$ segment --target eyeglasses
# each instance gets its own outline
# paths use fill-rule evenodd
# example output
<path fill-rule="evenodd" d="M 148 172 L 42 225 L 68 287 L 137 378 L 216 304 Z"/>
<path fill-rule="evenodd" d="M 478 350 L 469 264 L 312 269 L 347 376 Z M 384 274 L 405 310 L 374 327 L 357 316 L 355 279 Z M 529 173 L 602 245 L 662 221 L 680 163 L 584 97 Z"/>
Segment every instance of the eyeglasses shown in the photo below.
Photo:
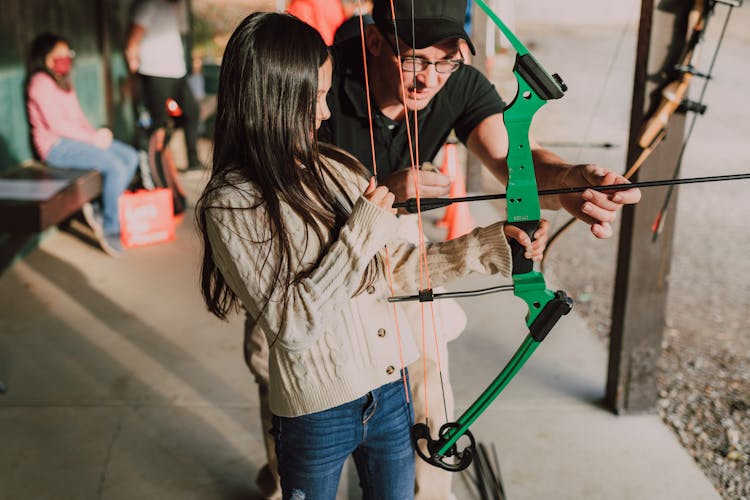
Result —
<path fill-rule="evenodd" d="M 420 57 L 410 56 L 401 58 L 401 67 L 403 71 L 410 72 L 421 72 L 426 70 L 430 65 L 434 65 L 436 72 L 445 74 L 457 71 L 464 63 L 463 59 L 430 61 Z"/>
<path fill-rule="evenodd" d="M 464 63 L 463 58 L 459 59 L 431 61 L 422 57 L 412 56 L 404 56 L 400 58 L 401 70 L 407 72 L 421 72 L 426 70 L 430 65 L 434 65 L 436 72 L 444 74 L 452 73 L 458 70 Z M 397 48 L 386 34 L 383 34 L 383 37 L 393 51 L 395 55 L 399 55 Z"/>

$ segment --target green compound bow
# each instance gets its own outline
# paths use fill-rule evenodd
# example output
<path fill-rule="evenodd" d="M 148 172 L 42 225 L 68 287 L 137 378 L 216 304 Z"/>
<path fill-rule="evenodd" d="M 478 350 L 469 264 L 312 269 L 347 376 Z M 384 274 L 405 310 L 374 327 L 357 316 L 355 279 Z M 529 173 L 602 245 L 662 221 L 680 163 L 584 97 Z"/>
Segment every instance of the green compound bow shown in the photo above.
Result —
<path fill-rule="evenodd" d="M 572 300 L 562 291 L 555 292 L 547 288 L 542 272 L 534 271 L 533 262 L 524 257 L 524 248 L 517 242 L 511 241 L 513 264 L 512 274 L 514 295 L 525 301 L 530 309 L 526 318 L 529 333 L 503 370 L 471 406 L 455 421 L 442 425 L 437 439 L 433 439 L 426 423 L 416 423 L 412 429 L 412 437 L 418 454 L 428 463 L 450 471 L 460 471 L 469 466 L 475 453 L 475 440 L 468 429 L 494 400 L 518 372 L 560 318 L 572 309 Z M 507 188 L 507 202 L 508 222 L 522 228 L 531 238 L 538 227 L 541 211 L 529 138 L 529 130 L 533 116 L 548 100 L 562 97 L 567 88 L 559 76 L 548 74 L 532 55 L 483 0 L 475 1 L 508 39 L 517 53 L 514 69 L 518 90 L 515 98 L 503 113 L 509 144 L 507 158 L 509 177 Z M 418 300 L 429 301 L 436 297 L 430 290 L 420 292 Z M 461 451 L 456 444 L 464 435 L 469 439 L 469 444 Z M 417 300 L 413 297 L 393 297 L 392 301 Z M 427 455 L 419 447 L 421 440 L 426 442 Z M 464 292 L 463 296 L 477 295 L 475 292 Z M 460 296 L 461 291 L 449 295 Z M 496 287 L 493 291 L 504 288 Z"/>

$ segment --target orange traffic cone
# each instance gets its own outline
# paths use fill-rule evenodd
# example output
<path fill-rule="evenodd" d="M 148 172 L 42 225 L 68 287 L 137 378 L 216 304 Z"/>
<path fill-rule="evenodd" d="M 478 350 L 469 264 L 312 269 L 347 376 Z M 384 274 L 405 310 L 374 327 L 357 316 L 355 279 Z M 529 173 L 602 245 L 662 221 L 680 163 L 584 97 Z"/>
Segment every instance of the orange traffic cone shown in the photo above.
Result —
<path fill-rule="evenodd" d="M 467 203 L 450 204 L 446 209 L 444 216 L 436 225 L 448 227 L 446 240 L 454 239 L 470 232 L 475 226 L 469 207 Z M 466 193 L 465 181 L 458 165 L 457 157 L 458 151 L 457 142 L 449 140 L 444 146 L 444 155 L 443 164 L 441 168 L 441 173 L 450 177 L 451 181 L 449 196 L 452 198 L 465 197 Z"/>
<path fill-rule="evenodd" d="M 468 203 L 464 202 L 451 205 L 453 208 L 451 216 L 448 226 L 448 233 L 445 240 L 450 240 L 471 232 L 475 228 L 475 223 L 471 215 Z M 466 193 L 465 182 L 461 173 L 457 172 L 456 180 L 451 184 L 450 198 L 466 197 Z"/>

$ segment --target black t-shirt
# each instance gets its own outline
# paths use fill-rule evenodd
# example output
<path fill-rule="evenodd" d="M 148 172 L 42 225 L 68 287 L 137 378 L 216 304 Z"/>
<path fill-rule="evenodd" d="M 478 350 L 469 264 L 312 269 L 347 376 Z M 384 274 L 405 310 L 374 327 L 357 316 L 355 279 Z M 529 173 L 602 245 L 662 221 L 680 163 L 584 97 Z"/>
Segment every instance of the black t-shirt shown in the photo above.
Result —
<path fill-rule="evenodd" d="M 475 68 L 465 65 L 450 76 L 444 86 L 433 98 L 426 108 L 418 112 L 418 121 L 420 161 L 432 161 L 452 130 L 454 130 L 460 141 L 465 142 L 474 128 L 488 116 L 503 112 L 505 104 L 492 84 Z M 334 64 L 334 77 L 328 99 L 331 116 L 321 127 L 319 135 L 320 139 L 338 146 L 354 155 L 372 172 L 372 157 L 361 51 L 361 42 L 359 36 L 333 46 Z M 405 121 L 396 122 L 382 115 L 373 103 L 373 131 L 378 175 L 382 181 L 394 171 L 411 165 Z"/>

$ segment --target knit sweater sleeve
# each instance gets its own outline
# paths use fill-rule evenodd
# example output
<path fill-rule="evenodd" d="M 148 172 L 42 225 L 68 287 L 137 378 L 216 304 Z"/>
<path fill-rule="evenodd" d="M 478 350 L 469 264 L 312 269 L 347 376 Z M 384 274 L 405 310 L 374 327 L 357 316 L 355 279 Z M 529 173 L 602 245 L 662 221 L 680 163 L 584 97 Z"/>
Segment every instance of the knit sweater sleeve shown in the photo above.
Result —
<path fill-rule="evenodd" d="M 499 222 L 489 226 L 477 228 L 467 235 L 444 242 L 426 243 L 427 266 L 432 287 L 441 286 L 474 272 L 484 274 L 493 274 L 500 273 L 506 276 L 510 275 L 512 268 L 510 247 L 503 231 L 503 223 Z M 420 282 L 419 259 L 419 247 L 409 243 L 400 243 L 393 248 L 389 247 L 391 254 L 390 260 L 393 274 L 394 288 L 397 293 L 416 293 Z"/>
<path fill-rule="evenodd" d="M 282 207 L 284 222 L 292 241 L 292 267 L 308 273 L 305 278 L 293 283 L 284 291 L 287 285 L 276 281 L 280 257 L 277 248 L 270 238 L 263 206 L 244 209 L 209 208 L 206 222 L 212 255 L 226 281 L 253 317 L 257 318 L 264 330 L 278 335 L 276 341 L 278 346 L 289 351 L 305 350 L 339 320 L 337 313 L 346 305 L 359 286 L 368 265 L 376 254 L 387 242 L 396 218 L 360 196 L 354 205 L 350 216 L 337 237 L 324 251 L 311 231 L 307 231 L 300 217 L 286 207 Z"/>

